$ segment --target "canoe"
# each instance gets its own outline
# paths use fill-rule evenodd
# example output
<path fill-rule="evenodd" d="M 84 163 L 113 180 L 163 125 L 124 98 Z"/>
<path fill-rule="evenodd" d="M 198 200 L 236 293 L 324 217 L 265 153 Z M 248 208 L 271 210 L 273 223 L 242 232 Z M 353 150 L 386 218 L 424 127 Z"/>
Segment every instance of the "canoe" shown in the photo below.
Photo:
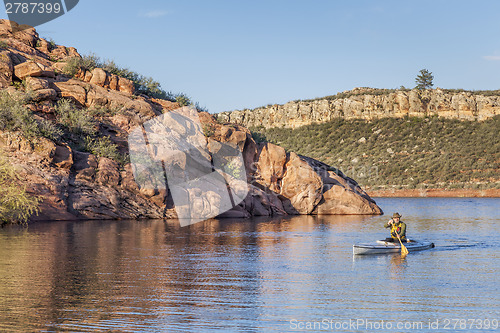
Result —
<path fill-rule="evenodd" d="M 392 253 L 399 253 L 401 250 L 400 242 L 394 243 L 382 240 L 371 243 L 365 243 L 357 244 L 353 245 L 353 254 L 356 255 L 385 254 Z M 418 251 L 429 249 L 435 247 L 434 243 L 425 241 L 409 240 L 404 245 L 408 250 L 409 252 Z"/>

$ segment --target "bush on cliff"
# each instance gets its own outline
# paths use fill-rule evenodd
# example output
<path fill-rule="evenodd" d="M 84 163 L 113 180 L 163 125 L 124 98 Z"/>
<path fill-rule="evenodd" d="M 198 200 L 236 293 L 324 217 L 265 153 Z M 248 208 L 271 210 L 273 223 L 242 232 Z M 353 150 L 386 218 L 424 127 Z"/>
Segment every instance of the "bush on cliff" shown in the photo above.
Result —
<path fill-rule="evenodd" d="M 37 120 L 38 126 L 38 134 L 43 137 L 45 137 L 53 141 L 60 141 L 64 133 L 63 131 L 58 125 L 51 121 L 43 118 L 39 118 L 41 119 Z"/>
<path fill-rule="evenodd" d="M 120 162 L 126 158 L 119 153 L 117 145 L 112 142 L 110 138 L 99 133 L 98 129 L 98 125 L 94 118 L 95 117 L 111 116 L 115 111 L 104 108 L 85 108 L 81 109 L 77 107 L 69 100 L 65 99 L 60 99 L 55 108 L 55 112 L 57 117 L 57 121 L 66 129 L 65 134 L 65 138 L 73 149 L 86 151 L 100 157 L 106 157 Z"/>
<path fill-rule="evenodd" d="M 55 109 L 55 113 L 57 117 L 58 122 L 62 125 L 67 128 L 68 131 L 77 134 L 94 135 L 97 131 L 96 124 L 92 116 L 85 110 L 81 110 L 76 107 L 70 100 L 66 99 L 62 99 L 57 102 Z"/>
<path fill-rule="evenodd" d="M 73 57 L 68 59 L 63 69 L 63 73 L 72 77 L 76 75 L 80 69 L 85 69 L 83 70 L 91 71 L 97 67 L 98 67 L 98 58 L 94 55 L 89 55 L 81 58 L 77 57 Z"/>
<path fill-rule="evenodd" d="M 112 143 L 111 139 L 108 137 L 94 137 L 88 136 L 84 138 L 84 142 L 85 150 L 99 157 L 104 157 L 112 159 L 120 162 L 122 158 L 119 153 L 116 145 Z"/>
<path fill-rule="evenodd" d="M 10 94 L 6 91 L 0 91 L 0 130 L 13 131 L 20 131 L 24 137 L 30 139 L 43 136 L 53 140 L 57 140 L 61 137 L 62 132 L 58 127 L 48 120 L 41 118 L 37 119 L 34 115 L 32 111 L 27 108 L 25 104 L 28 102 L 28 95 L 22 92 L 18 92 Z"/>
<path fill-rule="evenodd" d="M 37 116 L 24 104 L 27 103 L 26 95 L 21 92 L 11 95 L 3 90 L 0 94 L 0 130 L 14 132 L 18 131 L 26 138 L 30 140 L 40 137 L 45 137 L 54 141 L 64 141 L 77 150 L 82 150 L 90 152 L 96 155 L 110 158 L 121 162 L 126 157 L 119 155 L 117 146 L 108 137 L 100 135 L 97 129 L 97 123 L 93 118 L 112 115 L 114 111 L 103 108 L 81 109 L 77 108 L 70 100 L 64 99 L 59 100 L 54 108 L 56 116 L 56 122 Z"/>
<path fill-rule="evenodd" d="M 20 180 L 17 172 L 13 166 L 9 163 L 5 157 L 0 156 L 0 225 L 11 223 L 16 223 L 25 224 L 30 216 L 38 212 L 38 207 L 41 199 L 29 195 L 24 187 L 20 186 Z"/>

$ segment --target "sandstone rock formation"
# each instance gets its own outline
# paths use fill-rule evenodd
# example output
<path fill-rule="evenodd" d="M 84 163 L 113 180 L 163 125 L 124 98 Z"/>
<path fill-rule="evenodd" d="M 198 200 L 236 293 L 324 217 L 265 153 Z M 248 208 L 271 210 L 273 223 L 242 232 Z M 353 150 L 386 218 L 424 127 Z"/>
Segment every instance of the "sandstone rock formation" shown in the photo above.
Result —
<path fill-rule="evenodd" d="M 381 210 L 376 204 L 359 186 L 355 181 L 347 177 L 337 170 L 325 164 L 310 158 L 298 155 L 292 152 L 286 153 L 284 149 L 271 143 L 261 143 L 257 145 L 252 138 L 248 129 L 238 125 L 220 125 L 206 115 L 202 119 L 205 124 L 214 128 L 214 139 L 223 142 L 230 142 L 239 147 L 243 153 L 249 182 L 251 187 L 251 196 L 259 200 L 246 200 L 236 209 L 229 212 L 233 217 L 237 215 L 235 211 L 246 211 L 256 215 L 297 214 L 382 214 Z"/>
<path fill-rule="evenodd" d="M 43 137 L 27 139 L 17 132 L 0 131 L 0 149 L 19 170 L 30 192 L 43 198 L 40 215 L 33 220 L 82 219 L 170 218 L 177 216 L 169 188 L 142 188 L 135 182 L 131 164 L 97 156 L 88 152 L 79 151 L 63 140 L 53 141 Z M 37 121 L 57 122 L 57 116 L 53 109 L 61 98 L 69 99 L 84 112 L 88 108 L 104 107 L 117 112 L 96 119 L 101 136 L 108 136 L 123 154 L 128 151 L 127 138 L 133 128 L 151 119 L 180 107 L 177 103 L 135 94 L 133 82 L 97 68 L 89 72 L 81 69 L 73 78 L 60 73 L 70 57 L 80 57 L 76 49 L 54 45 L 39 37 L 34 29 L 18 29 L 17 24 L 0 19 L 0 37 L 5 46 L 0 52 L 0 87 L 11 93 L 15 92 L 13 85 L 20 86 L 21 79 L 25 90 L 30 91 L 31 101 L 27 107 L 32 110 Z M 242 176 L 248 183 L 248 194 L 241 203 L 224 213 L 220 217 L 240 217 L 297 214 L 381 214 L 381 209 L 359 187 L 354 180 L 348 178 L 323 163 L 301 156 L 270 143 L 258 144 L 254 141 L 249 130 L 239 125 L 218 123 L 209 113 L 201 112 L 199 117 L 206 131 L 208 147 L 211 153 L 216 153 L 225 144 L 235 147 L 242 152 L 246 174 Z M 197 207 L 205 211 L 212 209 L 219 199 L 216 192 L 207 193 Z M 188 195 L 199 195 L 201 190 L 193 188 Z M 176 127 L 182 128 L 183 124 L 177 123 Z M 210 156 L 205 156 L 210 164 Z"/>
<path fill-rule="evenodd" d="M 448 118 L 476 120 L 482 120 L 500 114 L 500 93 L 496 96 L 487 96 L 470 92 L 449 92 L 439 89 L 421 91 L 415 90 L 398 90 L 390 92 L 382 90 L 365 88 L 357 88 L 343 94 L 349 96 L 330 99 L 321 99 L 309 101 L 297 101 L 289 102 L 283 105 L 272 105 L 251 110 L 247 109 L 220 113 L 217 117 L 224 122 L 237 123 L 247 127 L 256 127 L 261 126 L 265 128 L 286 127 L 294 128 L 313 123 L 326 122 L 336 118 L 353 119 L 373 119 L 387 117 L 398 117 L 411 116 L 422 117 L 435 115 Z"/>

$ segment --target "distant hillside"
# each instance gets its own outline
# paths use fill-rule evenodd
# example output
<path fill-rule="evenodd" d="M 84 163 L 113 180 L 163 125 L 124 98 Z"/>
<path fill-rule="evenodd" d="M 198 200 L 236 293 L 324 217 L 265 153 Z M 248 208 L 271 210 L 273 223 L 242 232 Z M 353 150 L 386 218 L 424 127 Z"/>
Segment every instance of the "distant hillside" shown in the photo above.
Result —
<path fill-rule="evenodd" d="M 338 168 L 347 175 L 354 178 L 367 189 L 385 189 L 390 188 L 403 189 L 426 188 L 474 188 L 479 189 L 500 188 L 500 115 L 483 121 L 448 119 L 440 117 L 415 117 L 375 119 L 371 121 L 335 119 L 321 124 L 313 124 L 294 129 L 288 128 L 276 128 L 266 129 L 262 126 L 251 128 L 254 138 L 278 144 L 288 150 L 312 157 Z"/>
<path fill-rule="evenodd" d="M 250 110 L 246 109 L 240 111 L 224 112 L 217 115 L 220 121 L 240 124 L 249 127 L 263 126 L 265 128 L 281 127 L 294 128 L 315 123 L 327 122 L 336 119 L 363 119 L 367 120 L 391 117 L 425 117 L 435 115 L 452 119 L 483 120 L 500 114 L 500 90 L 484 91 L 472 91 L 441 89 L 426 90 L 355 88 L 355 89 L 331 96 L 310 100 L 301 100 L 289 102 L 283 105 L 271 105 Z"/>

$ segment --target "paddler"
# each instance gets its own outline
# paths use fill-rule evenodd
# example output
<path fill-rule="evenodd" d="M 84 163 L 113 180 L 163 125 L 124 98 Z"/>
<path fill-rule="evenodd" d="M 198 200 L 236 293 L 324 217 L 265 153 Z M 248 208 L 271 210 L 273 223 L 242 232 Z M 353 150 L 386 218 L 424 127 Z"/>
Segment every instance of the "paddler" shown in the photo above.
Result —
<path fill-rule="evenodd" d="M 406 237 L 406 224 L 400 220 L 401 216 L 398 212 L 394 213 L 391 219 L 385 224 L 385 228 L 391 228 L 391 237 L 385 239 L 386 242 L 398 242 L 398 234 L 402 242 L 407 242 Z"/>

